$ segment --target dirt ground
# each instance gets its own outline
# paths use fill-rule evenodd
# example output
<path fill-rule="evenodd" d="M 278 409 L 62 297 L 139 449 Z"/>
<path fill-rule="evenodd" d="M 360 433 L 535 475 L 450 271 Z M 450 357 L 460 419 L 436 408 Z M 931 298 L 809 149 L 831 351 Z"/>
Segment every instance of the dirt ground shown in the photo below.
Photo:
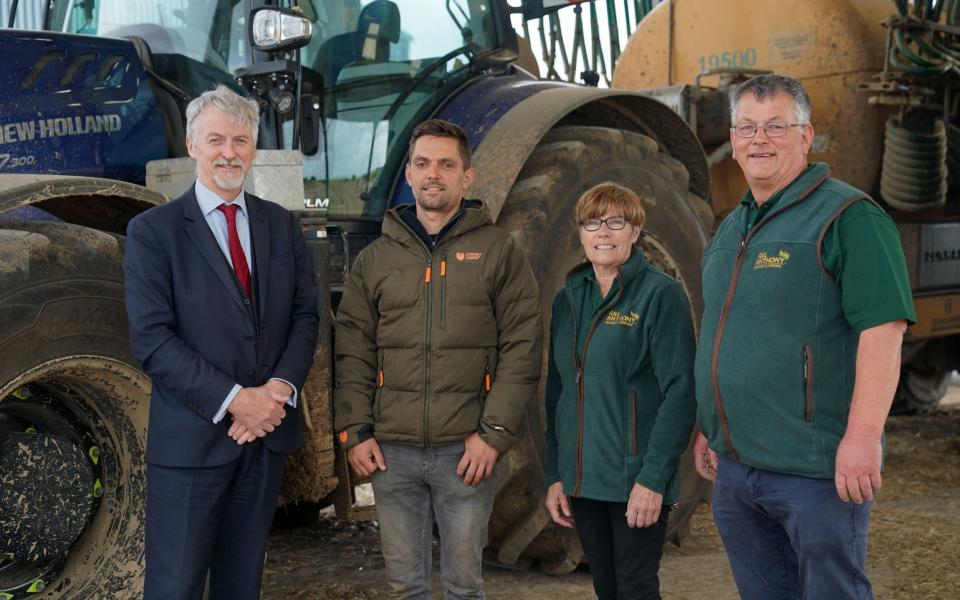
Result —
<path fill-rule="evenodd" d="M 954 390 L 946 403 L 934 415 L 891 417 L 887 426 L 888 445 L 882 492 L 874 508 L 867 565 L 877 599 L 927 600 L 960 598 L 960 390 Z M 264 583 L 263 600 L 287 598 L 314 600 L 362 600 L 387 598 L 377 532 L 374 524 L 344 522 L 324 517 L 311 527 L 279 528 L 271 537 Z M 662 591 L 665 600 L 735 600 L 738 596 L 708 506 L 703 504 L 694 518 L 691 534 L 682 547 L 668 546 L 661 569 Z M 484 567 L 488 599 L 552 600 L 593 597 L 589 573 L 580 569 L 567 576 L 553 577 L 534 572 L 518 572 L 492 566 Z M 441 591 L 435 562 L 434 584 L 435 598 L 443 597 Z"/>

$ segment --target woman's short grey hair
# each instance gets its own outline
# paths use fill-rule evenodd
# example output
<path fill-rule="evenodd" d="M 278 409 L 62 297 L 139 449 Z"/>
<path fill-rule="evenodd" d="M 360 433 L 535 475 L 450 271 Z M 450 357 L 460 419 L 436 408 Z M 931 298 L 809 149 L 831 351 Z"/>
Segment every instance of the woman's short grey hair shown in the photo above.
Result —
<path fill-rule="evenodd" d="M 208 106 L 212 106 L 229 116 L 234 124 L 246 124 L 250 126 L 254 145 L 257 140 L 260 117 L 259 106 L 255 99 L 245 98 L 223 85 L 218 85 L 215 89 L 204 92 L 189 103 L 186 109 L 186 136 L 193 143 L 197 143 L 196 137 L 197 133 L 196 126 L 197 116 Z"/>
<path fill-rule="evenodd" d="M 786 93 L 793 98 L 797 124 L 810 124 L 811 106 L 809 96 L 801 82 L 794 78 L 782 75 L 772 74 L 766 74 L 754 77 L 739 85 L 731 95 L 731 108 L 730 113 L 731 125 L 736 123 L 738 103 L 743 96 L 748 93 L 752 94 L 758 102 L 762 102 L 768 98 L 772 98 L 781 93 Z"/>

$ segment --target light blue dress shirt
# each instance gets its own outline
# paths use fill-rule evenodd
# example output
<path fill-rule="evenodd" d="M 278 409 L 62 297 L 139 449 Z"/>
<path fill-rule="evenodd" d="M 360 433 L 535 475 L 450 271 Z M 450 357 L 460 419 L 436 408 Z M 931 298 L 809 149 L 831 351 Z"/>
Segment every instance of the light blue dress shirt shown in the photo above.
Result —
<path fill-rule="evenodd" d="M 228 226 L 225 214 L 216 208 L 222 204 L 227 204 L 223 199 L 197 180 L 195 184 L 195 192 L 200 209 L 207 223 L 227 261 L 233 266 L 229 248 Z M 238 235 L 251 275 L 253 275 L 251 251 L 249 221 L 244 194 L 242 190 L 230 204 L 237 206 L 236 221 Z M 225 415 L 229 406 L 237 394 L 243 387 L 236 383 L 226 397 L 220 408 L 213 418 L 213 423 L 219 423 Z M 291 407 L 296 407 L 297 401 L 297 391 L 294 385 L 282 378 L 271 378 L 288 384 L 293 392 L 287 402 Z"/>

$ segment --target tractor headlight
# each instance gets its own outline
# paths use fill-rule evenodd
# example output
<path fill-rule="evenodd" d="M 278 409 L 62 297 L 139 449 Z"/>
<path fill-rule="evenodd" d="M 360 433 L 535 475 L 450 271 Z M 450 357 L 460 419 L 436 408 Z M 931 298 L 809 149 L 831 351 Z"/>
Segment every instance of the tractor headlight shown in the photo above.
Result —
<path fill-rule="evenodd" d="M 251 44 L 255 49 L 268 52 L 293 50 L 309 43 L 312 32 L 312 25 L 308 19 L 291 9 L 273 8 L 262 8 L 254 10 L 251 16 L 251 27 L 250 34 Z"/>

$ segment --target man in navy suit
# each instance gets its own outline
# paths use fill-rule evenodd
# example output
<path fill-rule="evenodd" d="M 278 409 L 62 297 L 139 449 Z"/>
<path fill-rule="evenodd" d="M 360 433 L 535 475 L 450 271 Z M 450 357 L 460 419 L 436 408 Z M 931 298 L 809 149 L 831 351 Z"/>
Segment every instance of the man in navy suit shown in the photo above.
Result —
<path fill-rule="evenodd" d="M 297 399 L 312 362 L 318 333 L 317 300 L 312 268 L 297 219 L 285 209 L 243 191 L 243 182 L 255 154 L 259 117 L 258 105 L 221 86 L 194 99 L 186 110 L 187 151 L 197 160 L 197 182 L 179 198 L 135 217 L 128 226 L 124 268 L 131 348 L 153 381 L 147 447 L 146 564 L 145 600 L 199 600 L 209 570 L 211 600 L 242 600 L 259 598 L 264 555 L 287 452 L 303 444 Z"/>

